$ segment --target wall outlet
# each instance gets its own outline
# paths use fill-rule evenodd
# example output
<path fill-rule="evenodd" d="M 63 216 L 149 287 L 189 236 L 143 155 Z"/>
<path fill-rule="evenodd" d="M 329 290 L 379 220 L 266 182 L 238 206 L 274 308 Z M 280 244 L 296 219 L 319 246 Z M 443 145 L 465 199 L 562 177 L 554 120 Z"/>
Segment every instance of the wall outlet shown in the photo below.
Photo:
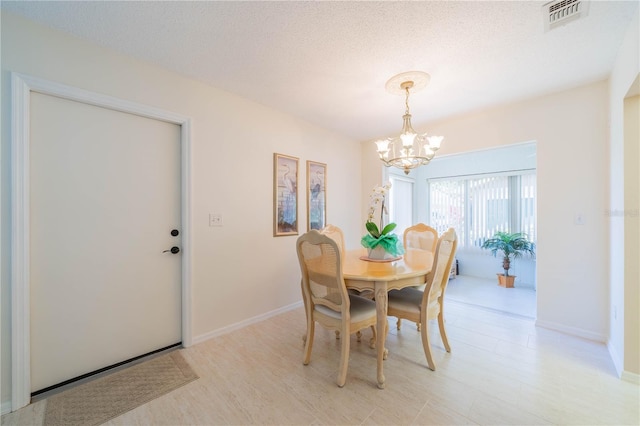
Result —
<path fill-rule="evenodd" d="M 584 225 L 585 223 L 585 219 L 583 214 L 581 213 L 577 213 L 574 217 L 574 224 L 577 225 Z"/>
<path fill-rule="evenodd" d="M 209 225 L 210 227 L 223 226 L 223 218 L 221 214 L 217 213 L 216 214 L 212 213 L 209 216 Z"/>

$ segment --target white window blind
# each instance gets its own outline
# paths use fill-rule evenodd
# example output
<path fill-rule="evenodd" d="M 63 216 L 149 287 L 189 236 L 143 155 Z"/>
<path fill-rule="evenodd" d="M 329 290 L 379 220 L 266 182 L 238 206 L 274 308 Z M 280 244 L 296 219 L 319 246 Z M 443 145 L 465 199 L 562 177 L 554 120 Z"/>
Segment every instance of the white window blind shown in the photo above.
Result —
<path fill-rule="evenodd" d="M 521 176 L 521 193 L 520 197 L 521 203 L 521 213 L 520 217 L 521 223 L 521 230 L 533 241 L 537 241 L 536 226 L 536 212 L 537 208 L 536 199 L 536 174 L 527 174 Z"/>
<path fill-rule="evenodd" d="M 440 180 L 431 183 L 429 187 L 430 193 L 429 199 L 430 211 L 430 225 L 437 230 L 438 234 L 445 232 L 449 227 L 453 227 L 457 232 L 459 241 L 464 241 L 465 223 L 465 182 L 461 180 Z"/>
<path fill-rule="evenodd" d="M 506 175 L 496 177 L 487 177 L 468 180 L 468 195 L 467 199 L 468 203 L 469 219 L 469 241 L 471 246 L 480 247 L 486 239 L 490 238 L 496 231 L 507 231 L 509 228 L 510 208 L 509 201 L 509 179 Z"/>
<path fill-rule="evenodd" d="M 450 227 L 455 228 L 459 238 L 459 247 L 472 247 L 479 248 L 485 240 L 491 237 L 498 231 L 511 232 L 525 232 L 531 240 L 536 241 L 536 173 L 509 175 L 505 173 L 478 177 L 443 179 L 429 181 L 429 213 L 430 223 L 440 234 Z"/>

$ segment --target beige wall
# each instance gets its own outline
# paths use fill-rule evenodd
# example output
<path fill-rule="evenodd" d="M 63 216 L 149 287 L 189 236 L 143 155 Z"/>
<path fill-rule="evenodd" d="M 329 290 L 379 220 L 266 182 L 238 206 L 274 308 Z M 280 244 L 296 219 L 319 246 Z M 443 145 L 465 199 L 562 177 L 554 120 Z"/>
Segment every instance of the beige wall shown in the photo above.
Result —
<path fill-rule="evenodd" d="M 327 163 L 327 220 L 343 228 L 347 242 L 356 245 L 360 235 L 361 215 L 352 202 L 361 196 L 360 148 L 357 143 L 298 119 L 209 86 L 48 29 L 3 12 L 2 17 L 2 210 L 2 261 L 1 390 L 3 410 L 10 399 L 10 240 L 10 105 L 10 71 L 22 73 L 178 113 L 192 118 L 193 162 L 192 166 L 193 298 L 192 324 L 194 341 L 227 327 L 293 304 L 300 302 L 299 273 L 295 251 L 295 237 L 272 237 L 272 168 L 274 152 L 300 157 L 299 192 L 300 232 L 306 232 L 305 160 Z M 208 226 L 208 213 L 222 213 L 225 226 L 216 228 Z"/>
<path fill-rule="evenodd" d="M 639 123 L 640 111 L 640 96 L 634 96 L 624 100 L 624 163 L 625 179 L 624 202 L 624 226 L 625 230 L 624 247 L 625 256 L 624 273 L 624 330 L 640 330 L 638 303 L 640 299 L 640 127 Z M 640 375 L 640 333 L 636 332 L 625 336 L 624 349 L 624 372 Z"/>
<path fill-rule="evenodd" d="M 603 81 L 586 86 L 525 101 L 461 116 L 423 126 L 416 126 L 433 134 L 443 134 L 445 138 L 440 154 L 450 154 L 537 140 L 538 218 L 537 279 L 538 287 L 538 324 L 566 332 L 601 341 L 606 341 L 608 330 L 608 303 L 607 228 L 603 211 L 607 203 L 607 154 L 608 134 L 607 111 L 607 83 Z M 370 152 L 373 148 L 368 144 L 362 144 L 364 161 L 379 162 Z M 585 225 L 574 225 L 575 214 L 583 214 Z M 376 167 L 363 164 L 363 172 L 374 172 Z M 369 180 L 369 176 L 363 176 L 363 182 Z"/>
<path fill-rule="evenodd" d="M 639 165 L 625 164 L 626 133 L 630 124 L 634 121 L 638 126 L 638 117 L 625 117 L 625 98 L 640 94 L 640 15 L 636 14 L 626 32 L 624 40 L 618 52 L 609 81 L 609 118 L 610 122 L 609 193 L 607 212 L 625 212 L 625 192 L 637 190 L 637 181 L 627 176 L 625 165 L 637 169 Z M 636 382 L 640 381 L 639 370 L 630 370 L 629 363 L 635 364 L 640 358 L 640 351 L 638 341 L 640 334 L 638 327 L 633 327 L 632 323 L 638 324 L 640 312 L 640 301 L 638 297 L 629 297 L 625 274 L 627 262 L 636 263 L 638 259 L 625 252 L 626 226 L 624 213 L 608 217 L 610 240 L 608 256 L 610 260 L 609 283 L 610 288 L 609 313 L 610 326 L 608 346 L 618 373 L 623 377 Z M 627 321 L 630 316 L 635 317 L 634 321 Z M 638 281 L 634 284 L 637 292 Z"/>

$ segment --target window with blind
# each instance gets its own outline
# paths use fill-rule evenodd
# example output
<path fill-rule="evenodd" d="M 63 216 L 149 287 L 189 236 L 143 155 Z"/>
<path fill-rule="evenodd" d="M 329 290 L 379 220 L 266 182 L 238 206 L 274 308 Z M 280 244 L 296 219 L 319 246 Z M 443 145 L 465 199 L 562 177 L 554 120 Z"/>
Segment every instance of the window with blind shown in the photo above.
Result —
<path fill-rule="evenodd" d="M 514 232 L 525 232 L 534 242 L 536 238 L 536 177 L 535 173 L 513 175 L 486 175 L 479 177 L 433 180 L 429 182 L 429 211 L 430 223 L 440 234 L 450 227 L 454 227 L 458 234 L 460 247 L 479 247 L 497 231 Z"/>
<path fill-rule="evenodd" d="M 439 236 L 450 227 L 453 227 L 456 231 L 458 236 L 459 244 L 465 239 L 465 185 L 463 180 L 440 180 L 439 181 L 431 182 L 429 186 L 430 190 L 430 219 L 429 224 L 438 231 Z"/>

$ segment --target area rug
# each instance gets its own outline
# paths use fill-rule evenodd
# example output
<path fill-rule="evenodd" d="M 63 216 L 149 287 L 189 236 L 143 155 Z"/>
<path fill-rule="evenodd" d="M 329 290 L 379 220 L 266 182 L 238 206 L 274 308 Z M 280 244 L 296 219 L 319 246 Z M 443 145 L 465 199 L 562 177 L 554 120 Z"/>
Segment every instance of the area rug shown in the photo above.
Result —
<path fill-rule="evenodd" d="M 98 425 L 107 421 L 199 378 L 180 354 L 180 350 L 169 353 L 86 383 L 52 396 L 47 399 L 43 425 L 47 426 Z"/>

